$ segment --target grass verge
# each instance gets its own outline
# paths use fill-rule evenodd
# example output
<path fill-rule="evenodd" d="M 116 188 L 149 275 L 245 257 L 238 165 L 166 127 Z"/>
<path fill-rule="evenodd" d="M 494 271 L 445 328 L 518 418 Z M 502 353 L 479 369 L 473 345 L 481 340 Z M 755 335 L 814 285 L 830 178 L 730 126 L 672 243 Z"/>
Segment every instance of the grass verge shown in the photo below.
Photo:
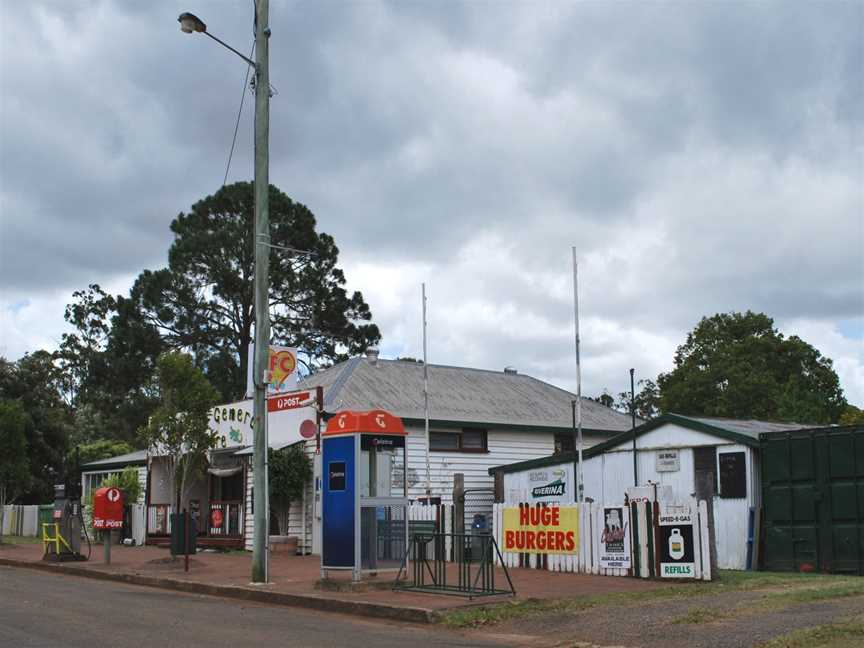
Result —
<path fill-rule="evenodd" d="M 447 626 L 461 628 L 491 625 L 514 619 L 551 614 L 573 613 L 603 605 L 635 605 L 646 602 L 721 594 L 725 592 L 767 590 L 766 596 L 757 605 L 767 610 L 802 603 L 851 596 L 864 595 L 864 579 L 821 574 L 775 573 L 757 572 L 721 571 L 721 579 L 717 581 L 678 584 L 647 591 L 614 593 L 565 599 L 526 599 L 451 611 L 444 614 L 442 621 Z M 694 611 L 676 619 L 672 623 L 706 623 L 731 616 L 736 616 L 736 612 L 724 611 L 701 608 L 701 612 Z M 742 608 L 741 615 L 757 612 Z"/>
<path fill-rule="evenodd" d="M 7 545 L 32 544 L 41 544 L 42 541 L 40 537 L 17 536 L 11 535 L 3 535 L 1 540 L 0 547 Z"/>
<path fill-rule="evenodd" d="M 864 614 L 851 619 L 835 623 L 798 630 L 789 633 L 772 639 L 759 645 L 758 648 L 860 648 L 864 643 Z"/>

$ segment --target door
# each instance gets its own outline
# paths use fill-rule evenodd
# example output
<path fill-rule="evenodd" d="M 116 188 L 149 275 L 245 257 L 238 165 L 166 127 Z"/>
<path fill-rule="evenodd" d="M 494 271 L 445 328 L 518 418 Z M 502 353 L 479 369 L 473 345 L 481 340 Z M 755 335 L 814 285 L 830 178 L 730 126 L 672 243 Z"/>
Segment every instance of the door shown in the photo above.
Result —
<path fill-rule="evenodd" d="M 761 435 L 764 545 L 764 567 L 769 570 L 796 571 L 825 571 L 843 573 L 864 574 L 864 428 L 836 428 Z"/>

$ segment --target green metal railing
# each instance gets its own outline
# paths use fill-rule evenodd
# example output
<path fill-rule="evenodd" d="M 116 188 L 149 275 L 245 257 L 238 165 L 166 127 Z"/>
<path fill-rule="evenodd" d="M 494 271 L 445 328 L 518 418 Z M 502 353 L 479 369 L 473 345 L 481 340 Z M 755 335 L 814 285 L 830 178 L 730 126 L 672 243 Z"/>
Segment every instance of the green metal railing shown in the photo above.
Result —
<path fill-rule="evenodd" d="M 516 595 L 515 589 L 494 537 L 484 534 L 417 533 L 411 535 L 405 559 L 394 584 L 394 590 L 400 590 L 466 596 L 470 599 L 477 597 L 496 595 Z M 495 559 L 496 555 L 508 585 L 509 589 L 497 589 Z M 453 559 L 448 566 L 447 539 L 451 541 Z"/>

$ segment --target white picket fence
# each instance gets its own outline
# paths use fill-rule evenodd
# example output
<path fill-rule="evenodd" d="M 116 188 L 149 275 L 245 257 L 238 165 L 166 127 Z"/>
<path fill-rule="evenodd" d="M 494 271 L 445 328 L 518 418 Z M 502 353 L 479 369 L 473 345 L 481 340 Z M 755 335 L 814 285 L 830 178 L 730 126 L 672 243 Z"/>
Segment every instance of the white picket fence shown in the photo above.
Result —
<path fill-rule="evenodd" d="M 529 552 L 505 552 L 503 538 L 503 513 L 505 508 L 519 507 L 519 503 L 495 503 L 493 511 L 493 534 L 500 550 L 504 563 L 508 568 L 523 567 L 550 571 L 615 576 L 634 576 L 644 578 L 659 577 L 657 556 L 659 535 L 658 514 L 660 505 L 643 502 L 635 503 L 628 507 L 630 528 L 631 556 L 631 569 L 605 568 L 600 565 L 603 508 L 613 505 L 589 502 L 564 506 L 560 508 L 576 508 L 578 516 L 578 545 L 574 554 L 544 554 Z M 711 580 L 707 507 L 706 502 L 693 499 L 682 505 L 694 516 L 694 579 Z M 496 556 L 496 564 L 502 563 Z"/>
<path fill-rule="evenodd" d="M 6 505 L 4 509 L 2 535 L 11 535 L 35 537 L 41 534 L 38 527 L 39 513 L 39 509 L 38 505 Z"/>

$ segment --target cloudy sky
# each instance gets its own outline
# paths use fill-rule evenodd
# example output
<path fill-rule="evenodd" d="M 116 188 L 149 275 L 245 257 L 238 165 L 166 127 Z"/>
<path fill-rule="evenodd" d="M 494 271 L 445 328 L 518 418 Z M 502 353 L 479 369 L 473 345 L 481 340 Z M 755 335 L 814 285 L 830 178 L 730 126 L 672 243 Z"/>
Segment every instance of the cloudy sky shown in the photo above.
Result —
<path fill-rule="evenodd" d="M 578 250 L 584 394 L 628 388 L 630 366 L 643 378 L 671 368 L 674 349 L 702 316 L 724 311 L 763 310 L 788 334 L 798 334 L 834 360 L 849 401 L 864 406 L 864 2 L 795 3 L 343 2 L 271 0 L 271 80 L 278 92 L 271 105 L 271 181 L 317 214 L 320 229 L 335 235 L 351 288 L 362 290 L 383 333 L 382 355 L 421 355 L 420 283 L 428 283 L 430 361 L 495 369 L 506 366 L 575 389 L 571 246 Z M 213 33 L 245 52 L 252 44 L 252 2 L 1 1 L 0 38 L 0 354 L 12 359 L 39 348 L 55 348 L 64 329 L 63 310 L 73 291 L 95 281 L 115 293 L 126 292 L 140 270 L 166 264 L 172 218 L 221 185 L 245 74 L 243 63 L 205 37 L 181 34 L 175 18 L 184 9 L 199 14 Z M 251 102 L 247 102 L 229 181 L 252 178 Z"/>

